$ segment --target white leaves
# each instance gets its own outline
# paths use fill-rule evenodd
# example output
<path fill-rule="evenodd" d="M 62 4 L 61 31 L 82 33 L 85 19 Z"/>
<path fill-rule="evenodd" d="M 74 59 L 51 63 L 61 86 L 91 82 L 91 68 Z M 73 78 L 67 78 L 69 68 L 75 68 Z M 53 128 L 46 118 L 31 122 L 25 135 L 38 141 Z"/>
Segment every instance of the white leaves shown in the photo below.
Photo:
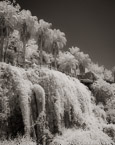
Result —
<path fill-rule="evenodd" d="M 112 75 L 112 71 L 111 71 L 107 69 L 105 69 L 104 72 L 104 79 L 108 81 L 112 81 L 113 79 Z"/>
<path fill-rule="evenodd" d="M 91 63 L 91 60 L 88 54 L 84 54 L 83 51 L 82 53 L 78 47 L 73 47 L 69 49 L 71 54 L 73 54 L 80 64 L 81 64 L 86 67 Z"/>
<path fill-rule="evenodd" d="M 27 52 L 26 50 L 26 58 L 30 60 L 30 59 L 32 56 L 33 55 L 37 53 L 37 51 L 38 47 L 33 39 L 29 41 L 26 48 Z"/>
<path fill-rule="evenodd" d="M 51 27 L 53 25 L 50 23 L 46 22 L 42 19 L 40 19 L 38 25 L 39 23 L 38 28 L 38 33 L 39 31 L 42 32 Z"/>
<path fill-rule="evenodd" d="M 96 83 L 95 81 L 91 87 L 97 100 L 97 103 L 101 102 L 105 104 L 105 102 L 106 104 L 108 100 L 112 98 L 113 100 L 114 95 L 114 91 L 111 85 L 105 81 L 101 79 L 97 80 Z"/>
<path fill-rule="evenodd" d="M 47 48 L 50 44 L 50 38 L 49 40 L 50 36 L 50 32 L 49 34 L 50 30 L 50 27 L 53 25 L 50 23 L 46 22 L 42 19 L 40 19 L 38 23 L 35 23 L 35 28 L 37 33 L 36 34 L 38 45 L 40 45 L 41 41 L 44 43 L 44 48 L 46 46 Z"/>
<path fill-rule="evenodd" d="M 89 65 L 89 70 L 93 72 L 100 78 L 100 77 L 103 78 L 104 78 L 104 66 L 99 66 L 98 64 L 92 63 Z"/>
<path fill-rule="evenodd" d="M 73 47 L 69 48 L 71 54 L 75 55 L 81 50 L 77 47 Z"/>
<path fill-rule="evenodd" d="M 34 36 L 37 31 L 38 25 L 38 21 L 36 16 L 32 16 L 31 12 L 28 10 L 23 10 L 19 12 L 18 19 L 18 24 L 17 28 L 20 32 L 20 35 L 22 39 L 23 37 L 26 38 L 27 41 L 31 36 Z"/>
<path fill-rule="evenodd" d="M 55 30 L 50 30 L 50 34 L 51 42 L 56 44 L 59 50 L 60 49 L 64 47 L 65 44 L 66 46 L 67 39 L 66 41 L 65 34 L 65 33 L 60 31 L 59 29 L 53 29 Z"/>
<path fill-rule="evenodd" d="M 0 11 L 1 15 L 5 18 L 5 24 L 6 26 L 10 26 L 12 28 L 16 25 L 17 21 L 17 16 L 19 11 L 19 7 L 15 6 L 13 6 L 13 4 L 9 1 L 4 1 L 0 2 Z"/>
<path fill-rule="evenodd" d="M 76 66 L 78 66 L 78 62 L 72 54 L 68 52 L 62 52 L 64 53 L 60 52 L 59 55 L 58 61 L 59 67 L 62 71 L 67 71 L 69 69 L 71 72 L 71 69 L 76 69 Z"/>

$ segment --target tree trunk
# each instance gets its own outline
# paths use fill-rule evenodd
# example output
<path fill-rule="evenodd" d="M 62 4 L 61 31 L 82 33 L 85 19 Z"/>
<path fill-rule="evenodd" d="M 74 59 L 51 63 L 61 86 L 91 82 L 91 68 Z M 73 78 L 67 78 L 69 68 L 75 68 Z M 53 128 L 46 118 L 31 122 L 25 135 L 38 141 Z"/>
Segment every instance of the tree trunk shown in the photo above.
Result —
<path fill-rule="evenodd" d="M 25 40 L 23 41 L 23 67 L 25 67 L 25 55 L 26 55 L 26 41 Z M 25 38 L 24 38 L 25 39 Z"/>
<path fill-rule="evenodd" d="M 20 53 L 18 49 L 17 56 L 17 61 L 16 62 L 18 66 L 19 64 L 19 57 Z"/>
<path fill-rule="evenodd" d="M 42 42 L 43 44 L 42 37 L 41 35 L 40 42 L 40 68 L 43 62 L 42 61 L 42 44 L 43 46 Z"/>
<path fill-rule="evenodd" d="M 54 41 L 54 46 L 53 47 L 54 53 L 53 51 L 54 55 L 54 66 L 56 70 L 57 68 L 57 55 L 58 51 L 57 48 L 58 50 L 56 43 Z"/>
<path fill-rule="evenodd" d="M 8 47 L 9 39 L 9 29 L 7 27 L 6 32 L 7 30 L 6 34 L 7 33 L 6 43 L 4 55 L 4 62 L 6 62 L 6 56 Z"/>
<path fill-rule="evenodd" d="M 4 61 L 3 60 L 3 48 L 4 40 L 4 36 L 2 36 L 0 40 L 0 62 Z"/>
<path fill-rule="evenodd" d="M 76 69 L 74 69 L 74 77 L 76 77 Z"/>
<path fill-rule="evenodd" d="M 85 68 L 80 62 L 79 67 L 80 73 L 81 75 L 85 74 Z"/>
<path fill-rule="evenodd" d="M 23 67 L 25 67 L 25 59 L 26 55 L 25 57 L 26 53 L 26 43 L 28 39 L 27 36 L 27 26 L 25 22 L 24 22 L 22 27 L 22 31 L 24 32 L 21 32 L 22 34 L 21 38 L 22 36 L 23 47 Z"/>
<path fill-rule="evenodd" d="M 57 54 L 55 50 L 54 55 L 54 61 L 55 69 L 57 69 L 57 60 L 56 57 L 57 59 Z"/>
<path fill-rule="evenodd" d="M 114 80 L 114 84 L 115 82 L 115 71 L 113 74 Z"/>

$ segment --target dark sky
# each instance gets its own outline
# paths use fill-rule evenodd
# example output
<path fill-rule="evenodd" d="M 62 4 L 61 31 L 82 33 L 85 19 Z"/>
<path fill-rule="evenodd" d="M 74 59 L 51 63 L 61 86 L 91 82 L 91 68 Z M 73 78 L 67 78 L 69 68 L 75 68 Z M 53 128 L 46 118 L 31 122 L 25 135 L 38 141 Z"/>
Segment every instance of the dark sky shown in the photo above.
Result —
<path fill-rule="evenodd" d="M 106 65 L 104 66 L 110 69 L 115 65 L 115 4 L 114 0 L 18 0 L 16 1 L 20 4 L 22 8 L 31 10 L 32 14 L 38 16 L 38 19 L 44 19 L 44 20 L 53 24 L 53 28 L 59 29 L 64 32 L 65 32 L 67 40 L 68 40 L 66 48 L 67 49 L 72 46 L 76 46 L 80 48 L 84 53 L 88 53 L 93 61 L 96 63 L 97 62 L 101 65 Z"/>

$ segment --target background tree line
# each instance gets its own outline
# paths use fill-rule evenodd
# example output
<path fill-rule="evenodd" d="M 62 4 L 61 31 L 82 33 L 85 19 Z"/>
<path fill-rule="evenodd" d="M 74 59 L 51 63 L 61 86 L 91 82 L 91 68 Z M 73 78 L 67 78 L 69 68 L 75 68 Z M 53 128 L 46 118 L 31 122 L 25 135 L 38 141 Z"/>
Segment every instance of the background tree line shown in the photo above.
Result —
<path fill-rule="evenodd" d="M 65 52 L 64 49 L 63 49 L 67 42 L 67 40 L 65 36 L 65 33 L 60 31 L 59 29 L 52 29 L 52 24 L 44 21 L 43 19 L 39 20 L 36 16 L 32 16 L 31 12 L 28 10 L 21 10 L 21 7 L 15 2 L 11 2 L 7 0 L 5 1 L 1 1 L 0 4 L 0 61 L 3 62 L 10 63 L 14 65 L 22 67 L 26 67 L 27 65 L 32 66 L 32 64 L 40 65 L 40 66 L 44 65 L 48 65 L 50 68 L 52 67 L 72 76 L 77 76 L 78 74 L 83 75 L 85 72 L 90 71 L 103 78 L 109 81 L 109 80 L 113 80 L 113 76 L 115 82 L 115 70 L 113 67 L 112 71 L 108 70 L 103 66 L 99 66 L 98 64 L 93 63 L 88 54 L 83 54 L 78 47 L 73 47 L 69 48 L 69 50 Z"/>

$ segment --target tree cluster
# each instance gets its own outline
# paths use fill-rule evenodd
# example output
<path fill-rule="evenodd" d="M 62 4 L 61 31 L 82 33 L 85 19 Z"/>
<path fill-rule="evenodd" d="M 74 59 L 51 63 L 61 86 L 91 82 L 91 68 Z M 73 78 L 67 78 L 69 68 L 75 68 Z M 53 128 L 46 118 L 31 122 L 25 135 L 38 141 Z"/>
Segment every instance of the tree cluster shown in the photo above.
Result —
<path fill-rule="evenodd" d="M 115 80 L 115 70 L 113 67 L 113 71 L 108 70 L 103 67 L 105 66 L 100 66 L 97 64 L 93 63 L 88 54 L 84 54 L 78 47 L 72 47 L 67 50 L 69 51 L 63 52 L 65 44 L 66 46 L 67 40 L 65 36 L 65 33 L 60 31 L 59 29 L 52 29 L 52 24 L 47 22 L 42 19 L 38 20 L 37 16 L 32 16 L 31 12 L 28 10 L 21 9 L 21 7 L 15 2 L 10 2 L 9 0 L 5 0 L 0 2 L 0 61 L 3 62 L 9 63 L 13 65 L 19 66 L 21 67 L 32 66 L 33 64 L 42 66 L 45 65 L 49 66 L 51 68 L 58 69 L 58 70 L 75 77 L 78 75 L 84 75 L 86 71 L 87 72 L 90 71 L 96 74 L 97 76 L 102 78 L 107 81 L 112 81 L 114 76 L 114 82 Z"/>

